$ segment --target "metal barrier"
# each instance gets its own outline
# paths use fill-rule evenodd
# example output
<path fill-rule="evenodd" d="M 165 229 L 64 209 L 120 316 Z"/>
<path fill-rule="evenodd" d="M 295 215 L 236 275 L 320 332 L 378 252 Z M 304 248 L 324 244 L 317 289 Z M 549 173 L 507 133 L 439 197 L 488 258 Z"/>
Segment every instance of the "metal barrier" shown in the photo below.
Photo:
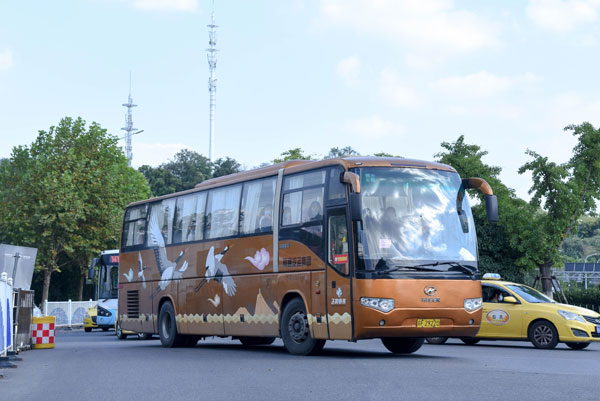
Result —
<path fill-rule="evenodd" d="M 72 301 L 71 300 L 64 302 L 45 302 L 43 316 L 55 316 L 56 320 L 56 327 L 65 327 L 82 326 L 84 317 L 89 308 L 97 304 L 97 302 L 92 300 L 86 301 Z"/>
<path fill-rule="evenodd" d="M 32 290 L 15 289 L 14 292 L 15 297 L 14 320 L 14 344 L 18 351 L 30 349 L 31 347 L 31 327 L 33 315 L 34 303 L 34 291 Z"/>
<path fill-rule="evenodd" d="M 13 335 L 12 328 L 13 324 L 12 320 L 13 316 L 12 311 L 13 296 L 12 279 L 6 278 L 9 276 L 5 273 L 0 274 L 0 357 L 5 357 L 8 351 L 12 350 L 13 342 Z"/>

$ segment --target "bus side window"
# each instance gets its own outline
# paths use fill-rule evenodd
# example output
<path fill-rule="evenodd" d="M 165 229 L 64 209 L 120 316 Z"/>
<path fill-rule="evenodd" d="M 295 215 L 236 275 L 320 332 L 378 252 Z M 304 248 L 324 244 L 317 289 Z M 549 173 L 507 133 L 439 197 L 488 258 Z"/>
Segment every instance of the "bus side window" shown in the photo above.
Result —
<path fill-rule="evenodd" d="M 328 261 L 334 268 L 342 274 L 347 275 L 349 274 L 349 258 L 348 245 L 347 222 L 346 214 L 344 209 L 340 209 L 338 210 L 330 211 L 328 217 L 328 242 L 329 246 L 328 253 Z"/>
<path fill-rule="evenodd" d="M 145 236 L 146 224 L 146 219 L 147 205 L 143 205 L 141 206 L 133 207 L 127 210 L 125 216 L 124 229 L 122 241 L 122 248 L 140 245 L 143 245 Z"/>
<path fill-rule="evenodd" d="M 249 234 L 271 232 L 272 228 L 274 199 L 276 180 L 275 178 L 269 178 L 254 181 L 244 184 L 242 202 L 240 216 L 240 234 Z"/>
<path fill-rule="evenodd" d="M 340 179 L 343 170 L 340 168 L 332 168 L 330 171 L 328 190 L 328 200 L 330 201 L 337 200 L 341 200 L 346 198 L 346 185 L 341 182 Z"/>
<path fill-rule="evenodd" d="M 210 239 L 237 235 L 239 224 L 239 209 L 242 185 L 235 185 L 217 189 L 213 189 L 209 191 L 208 199 L 206 225 L 206 238 Z"/>

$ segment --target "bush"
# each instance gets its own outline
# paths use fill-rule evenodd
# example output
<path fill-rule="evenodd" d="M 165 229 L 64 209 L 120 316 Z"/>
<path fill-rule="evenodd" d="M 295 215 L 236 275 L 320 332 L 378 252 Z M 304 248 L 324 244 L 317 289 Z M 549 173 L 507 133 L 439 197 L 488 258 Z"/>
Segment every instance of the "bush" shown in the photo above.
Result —
<path fill-rule="evenodd" d="M 572 287 L 569 288 L 564 288 L 564 292 L 568 300 L 569 304 L 575 305 L 598 311 L 600 310 L 600 287 L 595 287 L 587 289 Z"/>

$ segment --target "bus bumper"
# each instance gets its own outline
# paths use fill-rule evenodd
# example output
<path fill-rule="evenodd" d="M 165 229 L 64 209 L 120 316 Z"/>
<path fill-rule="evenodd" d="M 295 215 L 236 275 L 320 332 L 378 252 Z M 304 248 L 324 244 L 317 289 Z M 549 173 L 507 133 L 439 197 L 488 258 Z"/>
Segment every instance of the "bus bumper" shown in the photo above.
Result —
<path fill-rule="evenodd" d="M 432 337 L 436 336 L 453 337 L 468 337 L 475 336 L 479 331 L 481 320 L 481 308 L 473 312 L 468 312 L 462 308 L 396 308 L 387 313 L 380 312 L 376 310 L 366 308 L 359 304 L 355 306 L 356 317 L 355 324 L 355 339 L 390 337 Z M 426 319 L 435 325 L 439 323 L 439 327 L 417 327 L 418 319 Z"/>

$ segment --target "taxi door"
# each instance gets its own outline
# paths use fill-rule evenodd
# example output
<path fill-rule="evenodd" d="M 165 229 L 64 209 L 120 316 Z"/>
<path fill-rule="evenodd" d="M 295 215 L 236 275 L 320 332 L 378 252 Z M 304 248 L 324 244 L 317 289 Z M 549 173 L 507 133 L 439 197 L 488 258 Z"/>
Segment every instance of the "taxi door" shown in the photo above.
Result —
<path fill-rule="evenodd" d="M 520 303 L 509 303 L 504 301 L 505 297 L 509 296 L 516 298 L 513 294 L 498 286 L 488 285 L 482 285 L 483 304 L 482 319 L 481 327 L 477 337 L 501 338 L 514 339 L 522 338 L 523 312 L 523 305 Z"/>
<path fill-rule="evenodd" d="M 350 266 L 351 262 L 348 239 L 348 220 L 345 206 L 341 207 L 332 207 L 327 210 L 327 264 L 326 273 L 327 289 L 326 293 L 327 305 L 327 320 L 330 339 L 352 339 L 352 303 Z"/>

